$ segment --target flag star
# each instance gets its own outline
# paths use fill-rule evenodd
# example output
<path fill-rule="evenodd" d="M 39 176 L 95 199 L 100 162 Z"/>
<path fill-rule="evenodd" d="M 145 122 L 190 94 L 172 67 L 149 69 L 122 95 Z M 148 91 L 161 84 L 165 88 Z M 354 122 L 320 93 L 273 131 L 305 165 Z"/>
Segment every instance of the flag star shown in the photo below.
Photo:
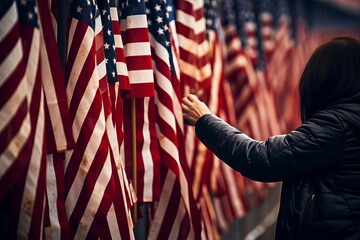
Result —
<path fill-rule="evenodd" d="M 146 14 L 150 14 L 150 9 L 148 8 L 146 8 L 145 11 Z"/>
<path fill-rule="evenodd" d="M 82 9 L 79 5 L 76 9 L 77 13 L 81 13 Z"/>
<path fill-rule="evenodd" d="M 104 44 L 105 49 L 109 49 L 109 44 L 107 43 Z"/>
<path fill-rule="evenodd" d="M 166 17 L 169 18 L 170 16 L 168 12 L 166 12 Z"/>
<path fill-rule="evenodd" d="M 169 12 L 173 11 L 173 10 L 172 6 L 167 6 L 166 8 L 167 12 Z"/>
<path fill-rule="evenodd" d="M 105 15 L 107 11 L 104 9 L 102 12 L 103 15 Z"/>
<path fill-rule="evenodd" d="M 164 25 L 164 30 L 167 31 L 169 30 L 167 29 L 169 29 L 167 25 Z"/>
<path fill-rule="evenodd" d="M 115 45 L 112 45 L 113 49 L 115 50 L 116 49 Z"/>
<path fill-rule="evenodd" d="M 107 20 L 110 20 L 111 16 L 109 14 L 107 18 L 109 19 Z"/>
<path fill-rule="evenodd" d="M 169 46 L 170 44 L 170 42 L 169 41 L 165 41 L 166 46 Z"/>
<path fill-rule="evenodd" d="M 115 76 L 115 72 L 114 71 L 111 73 L 114 78 Z"/>
<path fill-rule="evenodd" d="M 109 59 L 105 58 L 105 63 L 108 64 L 108 60 Z"/>
<path fill-rule="evenodd" d="M 159 35 L 164 34 L 164 30 L 161 28 L 159 28 L 157 32 L 158 32 Z"/>
<path fill-rule="evenodd" d="M 154 8 L 156 11 L 161 11 L 161 6 L 157 4 L 156 4 Z"/>
<path fill-rule="evenodd" d="M 87 5 L 91 5 L 91 4 L 90 0 L 87 0 Z"/>
<path fill-rule="evenodd" d="M 113 63 L 116 64 L 116 58 L 113 58 Z"/>
<path fill-rule="evenodd" d="M 112 30 L 108 29 L 107 33 L 110 37 L 111 33 L 111 31 Z"/>
<path fill-rule="evenodd" d="M 27 0 L 21 0 L 20 5 L 26 5 L 27 4 Z"/>
<path fill-rule="evenodd" d="M 158 23 L 162 23 L 163 22 L 163 18 L 159 16 L 158 16 L 156 20 Z"/>
<path fill-rule="evenodd" d="M 151 20 L 149 20 L 147 21 L 148 25 L 149 26 L 153 25 L 152 24 Z"/>
<path fill-rule="evenodd" d="M 93 17 L 93 14 L 91 12 L 90 14 L 90 19 L 94 18 Z"/>

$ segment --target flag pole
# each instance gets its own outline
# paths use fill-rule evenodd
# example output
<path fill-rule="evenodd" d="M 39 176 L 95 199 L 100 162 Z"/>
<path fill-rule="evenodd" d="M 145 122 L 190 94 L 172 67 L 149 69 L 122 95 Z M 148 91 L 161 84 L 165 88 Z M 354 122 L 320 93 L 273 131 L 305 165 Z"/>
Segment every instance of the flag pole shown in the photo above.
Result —
<path fill-rule="evenodd" d="M 131 126 L 132 146 L 132 180 L 133 188 L 136 195 L 137 193 L 137 164 L 136 158 L 137 160 L 136 151 L 136 107 L 135 109 L 136 103 L 135 98 L 131 98 L 131 122 L 132 122 Z M 132 214 L 133 222 L 136 223 L 137 217 L 137 201 L 135 201 L 133 205 L 132 212 Z"/>

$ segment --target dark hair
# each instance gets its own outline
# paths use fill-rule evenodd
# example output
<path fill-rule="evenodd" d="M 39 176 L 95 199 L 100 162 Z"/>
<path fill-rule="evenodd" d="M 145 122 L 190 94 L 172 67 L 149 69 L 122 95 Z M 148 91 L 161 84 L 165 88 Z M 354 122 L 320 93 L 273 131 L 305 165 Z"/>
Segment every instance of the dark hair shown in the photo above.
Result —
<path fill-rule="evenodd" d="M 331 105 L 335 102 L 341 99 L 350 97 L 360 93 L 360 41 L 350 36 L 339 36 L 326 43 L 323 44 L 318 48 L 314 52 L 306 65 L 299 84 L 300 106 L 300 113 L 302 122 L 306 121 L 315 113 L 320 110 L 322 110 Z"/>

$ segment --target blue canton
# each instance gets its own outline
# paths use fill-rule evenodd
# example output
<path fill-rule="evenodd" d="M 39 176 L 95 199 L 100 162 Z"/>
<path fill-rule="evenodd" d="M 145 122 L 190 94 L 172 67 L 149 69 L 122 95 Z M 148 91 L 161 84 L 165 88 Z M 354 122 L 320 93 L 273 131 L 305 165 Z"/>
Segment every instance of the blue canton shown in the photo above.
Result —
<path fill-rule="evenodd" d="M 35 0 L 17 0 L 17 2 L 19 13 L 19 21 L 24 24 L 30 25 L 35 28 L 39 28 L 38 19 L 38 13 Z"/>
<path fill-rule="evenodd" d="M 116 66 L 116 52 L 114 36 L 113 27 L 110 14 L 110 7 L 115 7 L 115 1 L 113 0 L 100 0 L 102 1 L 98 1 L 98 4 L 101 16 L 103 28 L 104 46 L 105 58 L 108 82 L 117 82 L 118 80 L 118 76 Z"/>

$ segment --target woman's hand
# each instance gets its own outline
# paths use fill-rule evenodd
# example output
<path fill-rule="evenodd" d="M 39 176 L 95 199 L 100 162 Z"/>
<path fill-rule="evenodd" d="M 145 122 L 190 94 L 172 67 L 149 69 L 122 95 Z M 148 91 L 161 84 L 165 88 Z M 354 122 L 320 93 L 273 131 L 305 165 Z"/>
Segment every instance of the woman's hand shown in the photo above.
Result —
<path fill-rule="evenodd" d="M 200 101 L 196 95 L 190 94 L 188 96 L 183 98 L 182 101 L 182 105 L 183 115 L 185 122 L 186 123 L 190 125 L 194 126 L 197 120 L 203 115 L 211 113 L 209 109 L 204 102 Z"/>

